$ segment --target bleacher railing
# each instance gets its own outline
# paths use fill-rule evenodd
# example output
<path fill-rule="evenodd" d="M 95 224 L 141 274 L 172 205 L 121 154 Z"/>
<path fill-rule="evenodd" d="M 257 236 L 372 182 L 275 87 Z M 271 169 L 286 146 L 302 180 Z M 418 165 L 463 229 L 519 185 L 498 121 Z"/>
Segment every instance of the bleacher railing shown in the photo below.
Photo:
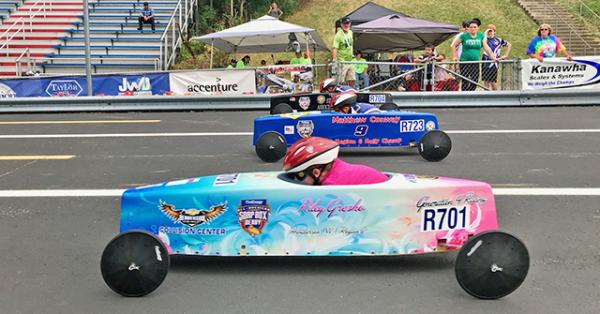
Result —
<path fill-rule="evenodd" d="M 559 26 L 566 27 L 569 29 L 568 37 L 565 38 L 564 33 L 559 36 L 562 42 L 566 44 L 568 51 L 572 47 L 572 43 L 573 37 L 575 37 L 584 44 L 584 54 L 587 55 L 593 53 L 593 55 L 597 55 L 597 47 L 593 46 L 579 34 L 579 31 L 573 27 L 571 22 L 568 21 L 564 18 L 554 9 L 553 5 L 545 0 L 541 0 L 546 7 L 550 8 L 553 13 L 554 17 L 552 18 L 545 19 L 539 22 L 551 24 L 554 29 L 558 29 Z"/>
<path fill-rule="evenodd" d="M 0 52 L 1 50 L 6 48 L 6 56 L 10 56 L 10 43 L 12 39 L 21 33 L 22 34 L 22 38 L 24 41 L 25 37 L 25 23 L 22 17 L 12 23 L 0 36 L 0 38 L 7 38 L 4 42 L 0 47 Z M 9 36 L 7 36 L 19 23 L 21 25 Z"/>
<path fill-rule="evenodd" d="M 34 2 L 28 11 L 29 11 L 29 15 L 30 21 L 29 19 L 30 28 L 31 32 L 33 29 L 33 19 L 39 15 L 43 15 L 44 19 L 45 18 L 47 17 L 46 2 L 45 0 L 39 0 L 35 2 Z"/>
<path fill-rule="evenodd" d="M 600 15 L 591 8 L 584 2 L 581 0 L 566 0 L 568 4 L 569 8 L 578 7 L 578 13 L 579 17 L 585 21 L 593 24 L 596 28 L 600 28 Z"/>
<path fill-rule="evenodd" d="M 170 17 L 166 27 L 160 39 L 160 63 L 163 70 L 167 70 L 175 62 L 177 55 L 177 50 L 182 40 L 182 36 L 181 31 L 185 35 L 187 32 L 188 25 L 193 12 L 194 7 L 196 6 L 197 0 L 179 0 L 173 12 Z"/>
<path fill-rule="evenodd" d="M 22 76 L 23 71 L 22 71 L 21 67 L 22 59 L 26 56 L 27 67 L 28 71 L 33 71 L 33 67 L 31 61 L 30 50 L 31 49 L 27 48 L 15 59 L 15 65 L 16 69 L 15 72 L 16 76 Z"/>

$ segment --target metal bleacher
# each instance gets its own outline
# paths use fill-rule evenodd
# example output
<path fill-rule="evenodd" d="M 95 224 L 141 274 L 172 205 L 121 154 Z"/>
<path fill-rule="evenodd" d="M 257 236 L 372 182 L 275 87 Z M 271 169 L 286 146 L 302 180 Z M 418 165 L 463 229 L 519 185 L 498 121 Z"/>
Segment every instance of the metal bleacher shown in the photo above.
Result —
<path fill-rule="evenodd" d="M 115 0 L 90 0 L 89 5 L 92 73 L 141 72 L 168 69 L 175 61 L 181 40 L 180 31 L 186 32 L 197 0 L 164 0 L 148 1 L 155 14 L 155 30 L 148 24 L 144 24 L 144 30 L 138 30 L 138 19 L 144 0 L 119 1 Z M 20 76 L 30 71 L 38 71 L 44 74 L 85 74 L 85 47 L 83 15 L 83 0 L 0 0 L 0 76 Z"/>
<path fill-rule="evenodd" d="M 156 28 L 152 31 L 149 24 L 145 24 L 142 31 L 137 30 L 139 12 L 142 8 L 143 0 L 123 1 L 98 0 L 89 2 L 90 10 L 90 43 L 92 62 L 92 72 L 97 73 L 102 73 L 132 71 L 147 71 L 160 70 L 161 39 L 169 20 L 178 2 L 174 0 L 148 1 L 155 14 Z M 56 52 L 45 56 L 49 59 L 41 65 L 45 73 L 85 73 L 85 45 L 83 20 L 72 23 L 73 29 L 67 30 L 62 44 L 56 46 Z"/>

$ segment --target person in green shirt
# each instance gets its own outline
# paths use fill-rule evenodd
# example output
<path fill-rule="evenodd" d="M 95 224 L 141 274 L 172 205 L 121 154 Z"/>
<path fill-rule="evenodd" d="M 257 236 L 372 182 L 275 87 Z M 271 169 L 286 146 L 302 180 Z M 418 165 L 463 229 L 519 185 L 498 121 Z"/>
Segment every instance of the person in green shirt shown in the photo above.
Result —
<path fill-rule="evenodd" d="M 468 30 L 460 35 L 458 39 L 453 42 L 452 47 L 453 61 L 458 61 L 457 47 L 462 43 L 462 52 L 460 55 L 460 62 L 471 61 L 481 61 L 481 51 L 482 47 L 495 61 L 495 58 L 485 39 L 487 34 L 484 35 L 479 29 L 480 21 L 474 19 L 469 24 Z M 477 86 L 474 82 L 478 82 L 480 75 L 480 64 L 475 62 L 471 62 L 467 63 L 461 63 L 459 64 L 461 76 L 469 80 L 462 79 L 462 91 L 474 91 Z"/>
<path fill-rule="evenodd" d="M 305 65 L 311 65 L 312 63 L 312 61 L 310 57 L 310 53 L 309 51 L 305 51 L 303 54 L 303 56 L 300 60 L 300 64 Z"/>
<path fill-rule="evenodd" d="M 238 62 L 234 59 L 231 59 L 227 67 L 225 68 L 228 69 L 234 69 L 236 67 L 237 63 Z"/>
<path fill-rule="evenodd" d="M 353 57 L 353 34 L 350 29 L 351 25 L 351 21 L 349 17 L 343 17 L 341 20 L 341 29 L 335 35 L 333 41 L 332 58 L 336 61 L 351 61 Z M 355 74 L 354 67 L 350 64 L 345 64 L 341 66 L 341 70 L 339 74 L 338 81 L 346 85 L 354 86 L 355 82 Z"/>
<path fill-rule="evenodd" d="M 295 53 L 295 57 L 291 58 L 289 64 L 292 65 L 297 65 L 301 64 L 302 55 L 301 52 L 297 51 Z"/>
<path fill-rule="evenodd" d="M 237 62 L 236 67 L 236 69 L 243 69 L 249 66 L 250 60 L 250 56 L 247 55 L 245 56 Z"/>
<path fill-rule="evenodd" d="M 355 52 L 355 57 L 350 61 L 355 62 L 360 62 L 362 63 L 353 64 L 354 69 L 356 78 L 355 89 L 359 89 L 360 82 L 361 78 L 364 82 L 364 88 L 368 88 L 369 84 L 368 65 L 366 62 L 366 59 L 362 58 L 362 55 L 360 51 Z"/>

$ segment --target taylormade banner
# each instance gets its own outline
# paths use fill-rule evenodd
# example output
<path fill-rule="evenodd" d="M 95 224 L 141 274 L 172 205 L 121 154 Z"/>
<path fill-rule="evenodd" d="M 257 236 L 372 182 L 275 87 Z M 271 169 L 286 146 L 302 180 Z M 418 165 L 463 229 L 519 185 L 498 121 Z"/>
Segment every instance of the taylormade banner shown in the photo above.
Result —
<path fill-rule="evenodd" d="M 528 90 L 562 88 L 600 88 L 600 56 L 591 56 L 587 57 L 578 57 L 569 62 L 564 58 L 546 58 L 542 63 L 535 59 L 522 60 L 522 90 Z"/>
<path fill-rule="evenodd" d="M 204 71 L 182 72 L 170 73 L 170 81 L 171 91 L 176 95 L 229 95 L 252 94 L 256 94 L 256 82 L 254 70 L 227 70 L 223 71 Z"/>

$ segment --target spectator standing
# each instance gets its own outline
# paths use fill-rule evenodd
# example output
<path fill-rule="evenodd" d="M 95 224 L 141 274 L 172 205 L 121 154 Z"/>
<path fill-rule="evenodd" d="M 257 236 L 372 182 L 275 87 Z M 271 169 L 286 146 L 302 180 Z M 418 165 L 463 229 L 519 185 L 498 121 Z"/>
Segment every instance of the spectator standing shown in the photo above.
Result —
<path fill-rule="evenodd" d="M 366 63 L 366 59 L 362 57 L 361 51 L 356 51 L 354 59 L 353 57 L 352 62 L 360 62 L 358 63 L 354 63 L 353 66 L 354 67 L 356 80 L 355 85 L 355 89 L 360 89 L 360 80 L 363 80 L 364 84 L 364 88 L 368 88 L 369 86 L 368 64 Z"/>
<path fill-rule="evenodd" d="M 462 76 L 470 80 L 470 81 L 463 79 L 462 86 L 462 91 L 474 91 L 477 86 L 474 82 L 478 82 L 480 75 L 480 65 L 477 61 L 481 61 L 481 49 L 483 48 L 494 61 L 495 57 L 491 51 L 485 39 L 485 35 L 481 32 L 479 32 L 479 25 L 477 20 L 471 21 L 467 32 L 462 34 L 457 41 L 453 43 L 452 48 L 453 55 L 452 60 L 455 61 L 459 60 L 457 53 L 457 46 L 462 43 L 462 53 L 460 57 L 460 62 L 469 62 L 459 64 L 461 76 Z"/>
<path fill-rule="evenodd" d="M 350 29 L 351 25 L 351 21 L 349 17 L 343 17 L 341 20 L 341 28 L 335 35 L 333 41 L 332 57 L 334 61 L 343 61 L 348 62 L 352 60 L 353 56 L 353 33 Z M 338 81 L 343 85 L 355 86 L 355 74 L 354 67 L 350 64 L 342 64 L 338 79 Z"/>
<path fill-rule="evenodd" d="M 456 35 L 453 40 L 451 44 L 452 47 L 462 34 L 467 32 L 469 25 L 471 21 L 470 20 L 466 20 L 462 22 L 463 31 Z M 458 44 L 457 47 L 457 54 L 458 58 L 460 58 L 462 51 L 462 44 Z"/>
<path fill-rule="evenodd" d="M 243 69 L 249 66 L 250 60 L 250 56 L 246 55 L 243 58 L 238 61 L 236 65 L 236 69 Z"/>
<path fill-rule="evenodd" d="M 498 61 L 506 59 L 510 53 L 512 47 L 511 43 L 496 36 L 496 26 L 492 24 L 489 24 L 485 32 L 487 43 L 495 58 Z M 490 61 L 490 62 L 482 64 L 482 79 L 484 82 L 485 86 L 492 90 L 498 90 L 497 82 L 498 68 L 498 63 L 491 61 L 492 60 L 484 50 L 483 59 L 485 61 Z M 501 48 L 506 47 L 505 53 L 501 56 Z"/>
<path fill-rule="evenodd" d="M 534 37 L 530 42 L 527 49 L 527 54 L 532 58 L 536 58 L 539 62 L 543 62 L 544 58 L 552 58 L 556 57 L 556 53 L 562 53 L 568 59 L 566 60 L 572 61 L 572 57 L 569 53 L 566 48 L 558 37 L 552 34 L 552 30 L 550 24 L 541 24 L 538 29 L 538 36 Z"/>
<path fill-rule="evenodd" d="M 434 67 L 433 62 L 436 61 L 440 61 L 435 53 L 435 46 L 432 44 L 427 44 L 424 48 L 424 53 L 418 57 L 415 61 L 417 63 L 427 63 L 427 64 L 424 70 L 425 71 L 425 75 L 421 72 L 419 76 L 425 78 L 425 90 L 431 91 L 433 87 L 432 80 L 434 71 Z"/>
<path fill-rule="evenodd" d="M 226 69 L 234 69 L 236 67 L 237 61 L 235 59 L 231 59 Z"/>
<path fill-rule="evenodd" d="M 149 3 L 144 1 L 143 5 L 143 9 L 140 11 L 140 15 L 138 19 L 138 30 L 143 30 L 143 24 L 151 24 L 151 28 L 153 32 L 155 29 L 155 23 L 154 14 L 153 10 L 149 7 Z"/>
<path fill-rule="evenodd" d="M 273 2 L 271 5 L 269 10 L 267 14 L 278 19 L 280 19 L 284 12 L 280 9 L 278 7 L 277 3 Z"/>

